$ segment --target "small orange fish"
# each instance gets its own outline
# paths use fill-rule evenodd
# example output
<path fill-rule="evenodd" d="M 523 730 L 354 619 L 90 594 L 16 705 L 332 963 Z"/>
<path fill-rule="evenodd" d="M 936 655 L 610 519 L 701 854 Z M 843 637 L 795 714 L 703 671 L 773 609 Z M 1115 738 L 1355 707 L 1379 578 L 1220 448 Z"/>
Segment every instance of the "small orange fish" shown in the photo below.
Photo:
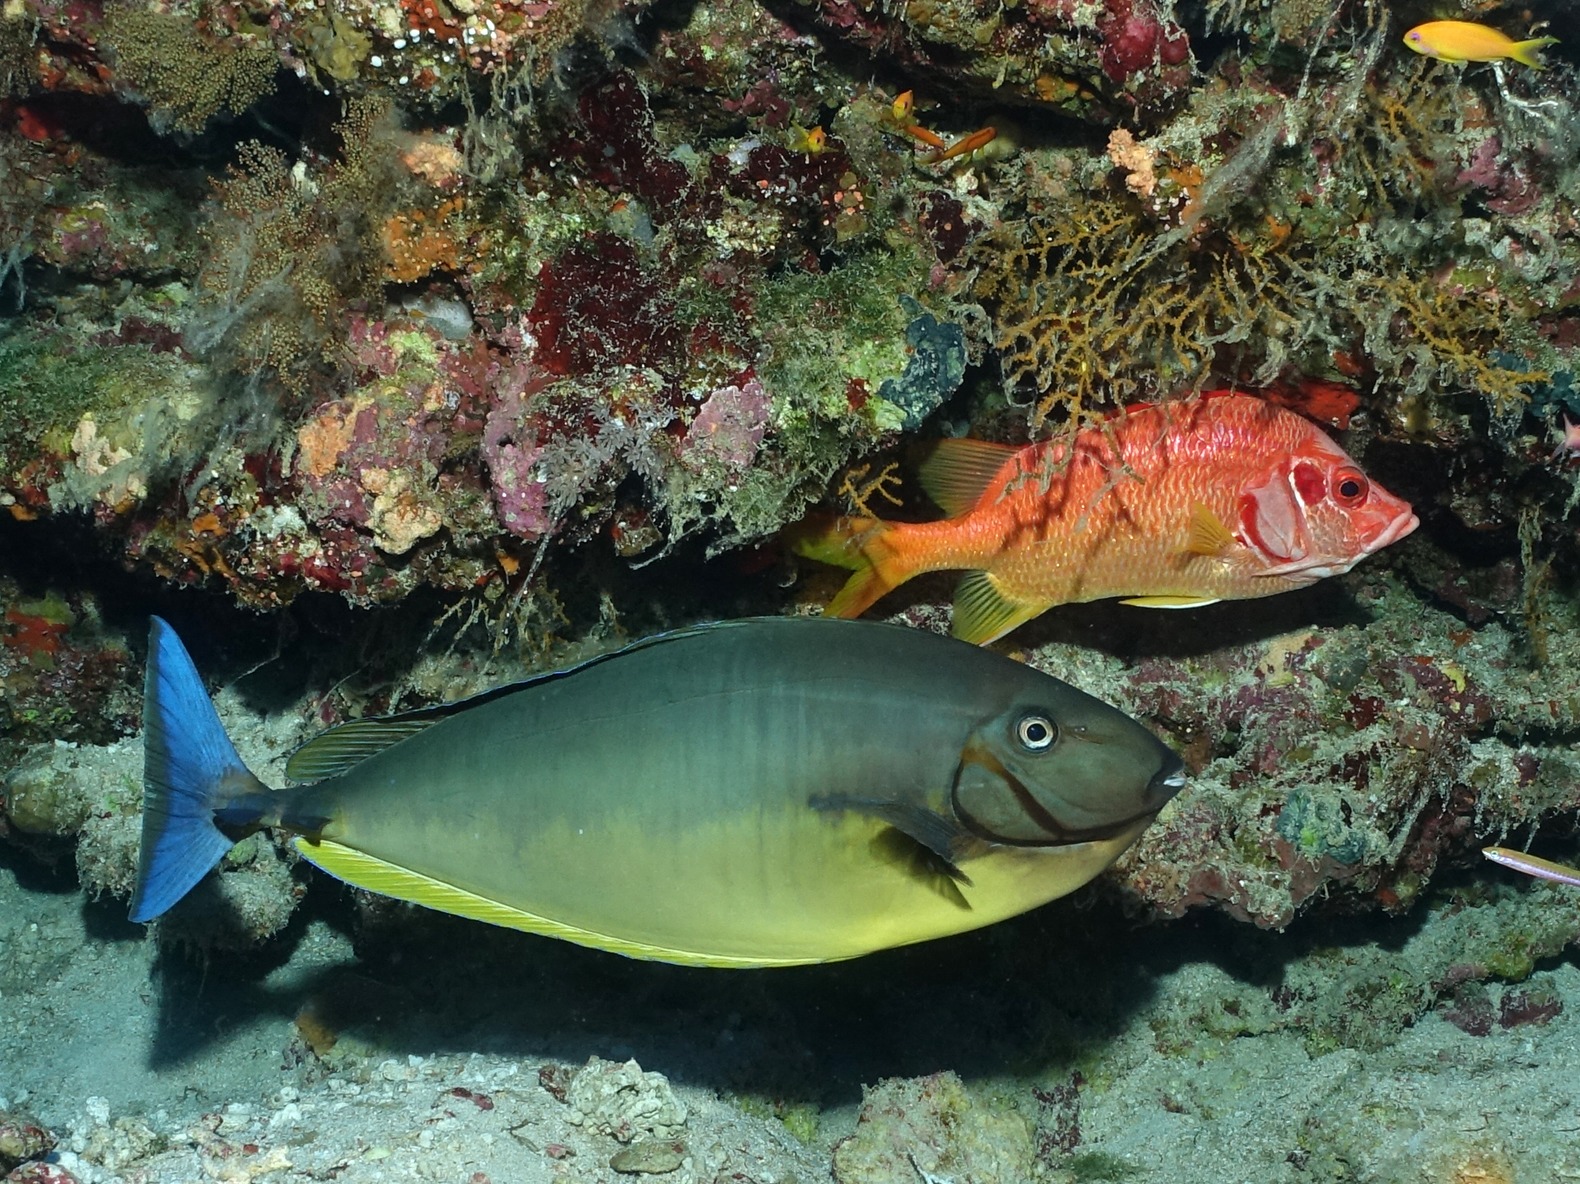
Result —
<path fill-rule="evenodd" d="M 1424 23 L 1409 30 L 1403 39 L 1406 46 L 1418 53 L 1451 63 L 1496 61 L 1507 58 L 1539 70 L 1545 68 L 1540 50 L 1559 42 L 1557 38 L 1548 36 L 1517 42 L 1498 30 L 1478 23 L 1454 20 L 1442 20 Z"/>
<path fill-rule="evenodd" d="M 977 130 L 961 138 L 954 143 L 926 158 L 925 164 L 936 164 L 947 160 L 956 159 L 977 151 L 992 142 L 997 136 L 996 128 L 989 126 Z"/>
<path fill-rule="evenodd" d="M 828 150 L 827 134 L 821 126 L 806 129 L 792 126 L 788 145 L 792 151 L 815 155 L 820 154 Z"/>
<path fill-rule="evenodd" d="M 955 595 L 953 633 L 976 644 L 992 641 L 1057 604 L 1117 597 L 1145 607 L 1190 607 L 1295 589 L 1347 571 L 1363 557 L 1409 534 L 1419 523 L 1408 504 L 1372 482 L 1343 450 L 1310 421 L 1258 398 L 1219 390 L 1191 400 L 1135 406 L 1072 437 L 1019 448 L 966 439 L 943 440 L 919 472 L 923 487 L 950 517 L 930 523 L 889 523 L 870 517 L 842 518 L 820 533 L 806 533 L 791 542 L 800 554 L 855 570 L 825 613 L 855 617 L 893 588 L 924 571 L 970 569 Z"/>

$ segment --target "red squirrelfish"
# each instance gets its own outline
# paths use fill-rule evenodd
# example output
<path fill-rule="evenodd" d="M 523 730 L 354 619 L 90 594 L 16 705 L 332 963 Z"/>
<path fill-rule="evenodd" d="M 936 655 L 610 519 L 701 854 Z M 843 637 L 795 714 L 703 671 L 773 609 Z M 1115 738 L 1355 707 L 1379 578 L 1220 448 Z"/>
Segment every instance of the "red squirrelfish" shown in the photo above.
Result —
<path fill-rule="evenodd" d="M 955 597 L 953 633 L 975 643 L 988 643 L 1055 605 L 1114 597 L 1146 607 L 1189 607 L 1284 592 L 1351 569 L 1361 558 L 1409 534 L 1419 523 L 1409 504 L 1372 482 L 1343 450 L 1309 420 L 1253 396 L 1219 391 L 1195 399 L 1135 406 L 1067 438 L 1017 448 L 967 439 L 943 440 L 920 471 L 921 484 L 950 517 L 930 523 L 889 523 L 870 517 L 841 518 L 825 531 L 796 540 L 799 553 L 855 570 L 825 611 L 831 616 L 856 617 L 891 589 L 925 571 L 969 569 Z"/>

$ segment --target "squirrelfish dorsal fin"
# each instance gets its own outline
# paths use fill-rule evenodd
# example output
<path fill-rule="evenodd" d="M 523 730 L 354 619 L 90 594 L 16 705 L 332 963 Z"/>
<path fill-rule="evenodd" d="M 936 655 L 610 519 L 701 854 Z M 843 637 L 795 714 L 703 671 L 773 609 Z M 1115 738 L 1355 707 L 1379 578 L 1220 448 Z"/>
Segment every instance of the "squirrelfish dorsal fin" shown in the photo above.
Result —
<path fill-rule="evenodd" d="M 1231 531 L 1213 511 L 1203 503 L 1196 502 L 1192 509 L 1187 546 L 1189 552 L 1202 555 L 1219 555 L 1235 544 L 1235 539 Z"/>
<path fill-rule="evenodd" d="M 294 781 L 305 783 L 317 782 L 345 772 L 365 759 L 422 730 L 444 717 L 444 713 L 432 712 L 385 718 L 358 719 L 334 727 L 302 745 L 289 756 L 285 769 L 286 776 Z"/>
<path fill-rule="evenodd" d="M 958 586 L 954 601 L 951 633 L 956 637 L 973 644 L 985 645 L 1045 611 L 1050 605 L 1045 602 L 1026 603 L 1006 596 L 993 576 L 986 571 L 972 571 L 966 575 Z"/>
<path fill-rule="evenodd" d="M 1013 446 L 966 438 L 951 438 L 938 441 L 931 454 L 918 468 L 918 478 L 927 494 L 952 518 L 974 507 L 1008 462 L 1020 450 Z"/>

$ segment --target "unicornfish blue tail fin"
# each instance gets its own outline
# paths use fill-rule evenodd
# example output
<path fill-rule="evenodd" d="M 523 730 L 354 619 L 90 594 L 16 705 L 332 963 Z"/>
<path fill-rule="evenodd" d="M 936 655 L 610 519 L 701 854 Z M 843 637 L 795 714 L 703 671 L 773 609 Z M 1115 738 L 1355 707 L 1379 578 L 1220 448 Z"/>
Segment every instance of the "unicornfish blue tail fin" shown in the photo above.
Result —
<path fill-rule="evenodd" d="M 199 675 L 177 635 L 167 623 L 156 617 L 151 622 L 143 716 L 145 756 L 143 818 L 139 863 L 129 916 L 136 923 L 154 920 L 187 894 L 221 859 L 234 843 L 216 824 L 216 810 L 251 792 L 264 789 L 242 762 L 225 731 Z"/>

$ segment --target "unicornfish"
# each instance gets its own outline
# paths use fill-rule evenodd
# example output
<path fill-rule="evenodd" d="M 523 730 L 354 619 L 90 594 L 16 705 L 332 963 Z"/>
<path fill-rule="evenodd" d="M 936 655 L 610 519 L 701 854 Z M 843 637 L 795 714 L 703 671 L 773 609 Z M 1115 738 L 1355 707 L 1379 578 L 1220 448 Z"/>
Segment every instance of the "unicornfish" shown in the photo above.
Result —
<path fill-rule="evenodd" d="M 301 747 L 285 767 L 295 787 L 270 789 L 240 761 L 184 648 L 167 623 L 152 621 L 145 686 L 143 839 L 130 917 L 144 923 L 171 909 L 246 834 L 279 827 L 307 860 L 351 885 L 435 909 L 641 958 L 696 965 L 758 968 L 838 960 L 986 926 L 1074 891 L 1124 852 L 1184 783 L 1180 759 L 1141 725 L 1113 707 L 1026 665 L 952 639 L 888 624 L 813 618 L 762 618 L 684 628 L 450 705 L 339 725 Z"/>

